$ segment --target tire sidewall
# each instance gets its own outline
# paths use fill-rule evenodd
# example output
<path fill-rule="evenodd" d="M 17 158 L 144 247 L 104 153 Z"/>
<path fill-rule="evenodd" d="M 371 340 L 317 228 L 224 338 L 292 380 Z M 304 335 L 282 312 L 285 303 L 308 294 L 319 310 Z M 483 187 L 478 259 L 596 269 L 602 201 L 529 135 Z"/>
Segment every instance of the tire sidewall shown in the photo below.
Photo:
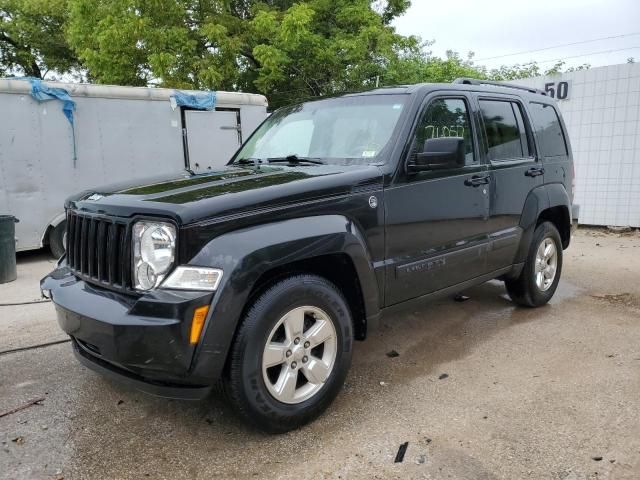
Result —
<path fill-rule="evenodd" d="M 349 369 L 351 362 L 353 336 L 350 312 L 342 295 L 327 281 L 318 277 L 304 275 L 290 278 L 279 283 L 265 292 L 252 307 L 246 316 L 234 348 L 234 355 L 231 374 L 236 385 L 250 417 L 262 420 L 263 428 L 273 431 L 283 431 L 309 421 L 319 415 L 329 404 L 341 389 Z M 334 324 L 337 336 L 337 350 L 332 372 L 322 388 L 310 398 L 298 404 L 285 404 L 272 397 L 265 384 L 262 371 L 262 355 L 270 333 L 275 325 L 285 313 L 297 307 L 308 305 L 317 307 L 326 312 Z"/>
<path fill-rule="evenodd" d="M 49 236 L 49 246 L 52 253 L 54 257 L 59 258 L 65 253 L 65 248 L 63 239 L 66 231 L 66 220 L 64 220 L 51 230 Z"/>
<path fill-rule="evenodd" d="M 525 267 L 525 273 L 527 280 L 528 287 L 527 289 L 534 305 L 542 305 L 548 302 L 553 296 L 558 286 L 562 271 L 563 257 L 563 252 L 561 239 L 557 229 L 551 222 L 543 222 L 535 230 L 528 258 Z M 547 238 L 551 239 L 555 245 L 557 253 L 557 266 L 554 280 L 552 284 L 548 289 L 544 291 L 539 288 L 535 281 L 535 267 L 537 251 L 541 243 Z"/>

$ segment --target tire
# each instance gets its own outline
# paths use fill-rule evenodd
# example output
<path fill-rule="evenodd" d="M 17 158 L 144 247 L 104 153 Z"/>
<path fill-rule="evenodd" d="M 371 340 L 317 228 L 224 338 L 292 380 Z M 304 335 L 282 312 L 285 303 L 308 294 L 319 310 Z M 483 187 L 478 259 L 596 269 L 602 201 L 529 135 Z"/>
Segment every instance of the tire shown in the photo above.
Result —
<path fill-rule="evenodd" d="M 244 317 L 232 347 L 226 389 L 234 408 L 247 423 L 269 433 L 282 433 L 299 427 L 315 419 L 329 406 L 342 388 L 351 364 L 353 333 L 351 314 L 347 302 L 337 288 L 326 279 L 313 275 L 296 275 L 280 281 L 269 288 L 257 298 Z M 335 336 L 332 341 L 330 337 L 314 348 L 321 337 L 330 334 Z M 329 372 L 323 382 L 318 380 L 325 372 Z M 268 344 L 273 355 L 266 354 Z M 302 335 L 294 333 L 302 329 Z M 294 345 L 295 338 L 301 341 Z M 303 326 L 298 329 L 293 324 Z M 308 380 L 307 375 L 315 381 Z"/>
<path fill-rule="evenodd" d="M 558 229 L 550 222 L 544 221 L 536 227 L 523 269 L 519 277 L 513 280 L 505 280 L 506 289 L 511 299 L 518 305 L 529 307 L 538 307 L 546 304 L 553 296 L 556 290 L 561 276 L 563 256 L 562 244 Z M 547 246 L 552 242 L 555 249 L 555 266 L 553 278 L 547 278 L 550 274 L 551 259 L 546 259 L 538 265 L 546 270 L 542 272 L 536 272 L 536 261 L 539 250 L 547 250 L 541 246 L 545 242 Z M 542 275 L 542 289 L 539 285 L 538 275 Z"/>
<path fill-rule="evenodd" d="M 49 231 L 49 246 L 52 253 L 55 258 L 59 258 L 65 253 L 66 249 L 65 235 L 66 233 L 66 219 Z"/>

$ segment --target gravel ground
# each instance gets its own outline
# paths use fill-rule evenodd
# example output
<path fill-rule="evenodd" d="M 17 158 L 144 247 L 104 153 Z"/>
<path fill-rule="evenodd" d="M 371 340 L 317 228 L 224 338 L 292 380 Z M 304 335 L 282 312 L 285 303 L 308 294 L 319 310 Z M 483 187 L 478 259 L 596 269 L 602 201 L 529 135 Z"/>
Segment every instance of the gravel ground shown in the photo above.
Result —
<path fill-rule="evenodd" d="M 366 342 L 356 344 L 353 366 L 344 390 L 327 413 L 311 425 L 285 435 L 269 436 L 251 430 L 236 419 L 231 409 L 216 397 L 200 402 L 180 402 L 146 396 L 100 377 L 75 362 L 68 343 L 17 351 L 25 347 L 63 340 L 51 304 L 0 306 L 0 353 L 0 371 L 0 414 L 39 398 L 41 403 L 0 418 L 0 479 L 154 478 L 274 478 L 293 479 L 307 478 L 602 479 L 640 479 L 640 233 L 612 234 L 597 230 L 579 230 L 566 254 L 563 278 L 551 305 L 535 310 L 517 308 L 506 298 L 503 284 L 494 281 L 465 291 L 468 301 L 443 300 L 389 319 Z M 0 286 L 0 304 L 38 300 L 37 280 L 53 267 L 45 253 L 19 255 L 19 281 Z M 394 463 L 399 447 L 408 442 L 403 462 Z M 400 354 L 396 357 L 386 356 L 392 349 Z"/>

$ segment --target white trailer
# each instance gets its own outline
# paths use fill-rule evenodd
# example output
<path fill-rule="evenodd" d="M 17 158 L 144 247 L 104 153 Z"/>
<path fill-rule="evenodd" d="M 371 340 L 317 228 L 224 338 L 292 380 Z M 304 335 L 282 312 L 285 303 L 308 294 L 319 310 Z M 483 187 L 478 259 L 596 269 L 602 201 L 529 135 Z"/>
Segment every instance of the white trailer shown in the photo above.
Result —
<path fill-rule="evenodd" d="M 188 168 L 198 173 L 218 168 L 225 164 L 241 144 L 267 116 L 265 96 L 245 93 L 215 92 L 215 110 L 208 111 L 176 106 L 174 90 L 164 89 L 42 82 L 45 87 L 64 89 L 75 103 L 73 125 L 63 113 L 63 102 L 56 100 L 41 103 L 32 97 L 31 81 L 20 79 L 0 79 L 0 214 L 12 214 L 20 220 L 16 225 L 17 251 L 35 249 L 51 243 L 55 254 L 56 246 L 62 245 L 65 219 L 63 208 L 64 199 L 71 194 L 105 184 L 154 175 L 160 175 Z M 189 91 L 181 93 L 200 95 L 206 92 Z"/>

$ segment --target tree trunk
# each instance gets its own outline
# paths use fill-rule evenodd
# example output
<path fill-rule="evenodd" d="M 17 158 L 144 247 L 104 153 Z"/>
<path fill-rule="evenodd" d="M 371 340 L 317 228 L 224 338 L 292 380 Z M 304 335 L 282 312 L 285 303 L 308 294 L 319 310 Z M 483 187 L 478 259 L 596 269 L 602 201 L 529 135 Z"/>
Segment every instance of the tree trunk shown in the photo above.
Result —
<path fill-rule="evenodd" d="M 23 69 L 24 69 L 27 76 L 43 79 L 42 72 L 35 59 L 33 59 L 29 65 L 22 65 Z"/>
<path fill-rule="evenodd" d="M 35 57 L 33 56 L 31 48 L 27 46 L 20 45 L 3 32 L 0 32 L 0 41 L 3 41 L 12 46 L 15 50 L 22 51 L 28 54 L 27 58 L 31 57 L 30 61 L 28 60 L 19 63 L 19 65 L 24 71 L 26 76 L 38 78 L 43 79 L 42 71 L 36 61 Z"/>

